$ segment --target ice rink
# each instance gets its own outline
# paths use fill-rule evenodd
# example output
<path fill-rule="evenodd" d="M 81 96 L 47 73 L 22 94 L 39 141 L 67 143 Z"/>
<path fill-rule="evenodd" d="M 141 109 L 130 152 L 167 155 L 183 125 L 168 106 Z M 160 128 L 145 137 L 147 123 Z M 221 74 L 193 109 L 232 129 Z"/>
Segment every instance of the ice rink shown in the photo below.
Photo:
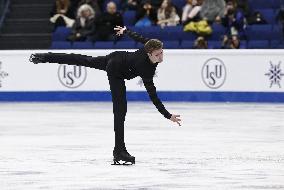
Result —
<path fill-rule="evenodd" d="M 181 127 L 165 119 L 150 102 L 142 103 L 129 103 L 125 132 L 128 151 L 136 157 L 136 164 L 131 166 L 112 166 L 112 152 L 114 141 L 112 107 L 112 103 L 102 103 L 92 102 L 88 103 L 0 103 L 0 190 L 29 190 L 38 189 L 73 190 L 116 189 L 194 189 L 199 190 L 258 189 L 284 189 L 284 104 L 249 104 L 203 103 L 164 103 L 167 109 L 172 113 L 181 114 L 183 122 Z"/>

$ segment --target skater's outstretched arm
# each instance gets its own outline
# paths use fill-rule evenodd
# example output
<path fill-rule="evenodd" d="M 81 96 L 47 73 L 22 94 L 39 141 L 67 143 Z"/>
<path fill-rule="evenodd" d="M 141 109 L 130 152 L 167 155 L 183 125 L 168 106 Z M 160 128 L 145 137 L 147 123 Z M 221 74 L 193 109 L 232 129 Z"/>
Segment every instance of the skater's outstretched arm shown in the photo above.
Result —
<path fill-rule="evenodd" d="M 180 123 L 181 119 L 177 118 L 181 116 L 178 115 L 170 114 L 166 109 L 159 98 L 158 98 L 155 85 L 154 84 L 153 79 L 147 79 L 143 78 L 142 80 L 151 100 L 160 113 L 166 118 L 169 119 L 174 122 L 178 123 L 179 126 L 181 126 Z"/>
<path fill-rule="evenodd" d="M 87 67 L 96 68 L 96 62 L 94 57 L 78 54 L 72 54 L 74 53 L 69 54 L 63 53 L 54 53 L 48 52 L 50 53 L 36 53 L 31 55 L 29 60 L 35 64 L 42 63 L 52 63 L 65 64 L 72 65 L 83 66 Z"/>
<path fill-rule="evenodd" d="M 138 42 L 140 42 L 144 44 L 150 40 L 149 38 L 146 38 L 139 34 L 126 28 L 124 25 L 124 27 L 118 26 L 113 29 L 117 32 L 118 37 L 119 36 L 122 35 L 124 33 L 126 34 L 133 39 Z"/>

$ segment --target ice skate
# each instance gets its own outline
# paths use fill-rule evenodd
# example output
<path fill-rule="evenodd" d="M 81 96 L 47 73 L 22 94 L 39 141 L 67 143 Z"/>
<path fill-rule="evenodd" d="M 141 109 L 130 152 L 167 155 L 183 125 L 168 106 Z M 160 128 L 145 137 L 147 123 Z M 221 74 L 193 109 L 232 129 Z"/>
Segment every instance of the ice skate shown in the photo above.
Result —
<path fill-rule="evenodd" d="M 113 162 L 115 162 L 111 165 L 130 165 L 135 164 L 135 157 L 130 155 L 127 151 L 128 150 L 123 150 L 118 153 L 115 151 L 113 151 Z"/>
<path fill-rule="evenodd" d="M 29 59 L 29 61 L 35 63 L 33 64 L 44 63 L 44 54 L 38 53 L 34 54 L 32 54 Z"/>

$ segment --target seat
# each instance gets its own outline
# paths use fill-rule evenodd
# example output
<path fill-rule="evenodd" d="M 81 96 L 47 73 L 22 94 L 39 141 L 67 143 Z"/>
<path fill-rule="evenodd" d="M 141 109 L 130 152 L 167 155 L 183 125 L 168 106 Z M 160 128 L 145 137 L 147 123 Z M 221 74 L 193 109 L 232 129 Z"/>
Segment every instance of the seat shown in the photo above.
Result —
<path fill-rule="evenodd" d="M 252 40 L 248 41 L 248 46 L 247 44 L 248 49 L 266 49 L 270 48 L 269 43 L 269 41 L 267 40 Z"/>
<path fill-rule="evenodd" d="M 179 37 L 178 36 L 179 40 L 194 40 L 198 37 L 197 36 L 195 33 L 191 32 L 182 32 L 180 36 Z"/>
<path fill-rule="evenodd" d="M 71 43 L 66 41 L 53 41 L 51 44 L 50 50 L 51 49 L 72 49 Z"/>
<path fill-rule="evenodd" d="M 247 41 L 243 40 L 240 41 L 240 45 L 239 49 L 247 49 Z"/>
<path fill-rule="evenodd" d="M 182 42 L 181 40 L 180 48 L 183 49 L 192 49 L 193 47 L 194 41 L 184 40 Z"/>
<path fill-rule="evenodd" d="M 114 45 L 112 41 L 97 41 L 96 43 L 95 41 L 94 48 L 97 49 L 112 49 Z"/>
<path fill-rule="evenodd" d="M 256 0 L 258 1 L 254 0 L 249 0 L 249 4 L 252 9 L 254 10 L 258 9 L 262 9 L 271 8 L 270 1 L 271 3 L 271 0 L 267 1 L 269 0 Z"/>
<path fill-rule="evenodd" d="M 136 42 L 134 41 L 119 41 L 115 44 L 114 44 L 113 48 L 116 49 L 135 49 L 136 47 Z"/>
<path fill-rule="evenodd" d="M 219 40 L 212 40 L 208 41 L 208 49 L 221 49 L 222 44 L 220 43 L 223 43 Z"/>
<path fill-rule="evenodd" d="M 123 21 L 125 26 L 133 26 L 135 24 L 136 18 L 136 11 L 130 10 L 126 11 L 123 13 Z"/>
<path fill-rule="evenodd" d="M 66 27 L 65 27 L 60 26 L 56 28 L 55 32 L 52 33 L 52 41 L 66 41 L 66 38 L 70 35 L 71 31 L 71 29 Z"/>
<path fill-rule="evenodd" d="M 284 49 L 284 45 L 283 41 L 276 40 L 272 40 L 270 44 L 270 48 L 275 49 Z"/>
<path fill-rule="evenodd" d="M 164 49 L 179 49 L 179 41 L 175 40 L 177 41 L 165 41 L 163 42 L 164 46 Z"/>
<path fill-rule="evenodd" d="M 93 49 L 94 47 L 92 42 L 86 41 L 87 42 L 83 41 L 85 42 L 74 42 L 72 46 L 73 49 Z"/>
<path fill-rule="evenodd" d="M 270 37 L 272 30 L 272 25 L 250 25 L 252 26 L 248 27 L 247 32 L 247 36 L 249 40 L 269 40 L 270 38 Z"/>

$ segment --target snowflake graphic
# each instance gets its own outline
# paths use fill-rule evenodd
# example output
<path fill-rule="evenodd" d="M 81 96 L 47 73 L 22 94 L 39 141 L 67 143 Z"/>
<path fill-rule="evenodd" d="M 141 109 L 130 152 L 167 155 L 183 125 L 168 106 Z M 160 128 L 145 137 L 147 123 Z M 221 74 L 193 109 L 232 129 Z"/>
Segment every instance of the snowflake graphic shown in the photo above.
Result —
<path fill-rule="evenodd" d="M 268 76 L 271 83 L 270 84 L 270 88 L 274 85 L 278 85 L 279 88 L 281 88 L 281 83 L 280 85 L 281 80 L 284 75 L 284 73 L 282 73 L 281 68 L 281 62 L 280 62 L 276 65 L 272 64 L 272 62 L 270 62 L 270 68 L 268 73 L 265 73 L 266 76 Z"/>
<path fill-rule="evenodd" d="M 2 80 L 1 79 L 3 79 L 8 76 L 8 73 L 4 71 L 1 70 L 2 68 L 2 62 L 0 62 L 0 83 L 0 87 L 2 87 Z"/>

